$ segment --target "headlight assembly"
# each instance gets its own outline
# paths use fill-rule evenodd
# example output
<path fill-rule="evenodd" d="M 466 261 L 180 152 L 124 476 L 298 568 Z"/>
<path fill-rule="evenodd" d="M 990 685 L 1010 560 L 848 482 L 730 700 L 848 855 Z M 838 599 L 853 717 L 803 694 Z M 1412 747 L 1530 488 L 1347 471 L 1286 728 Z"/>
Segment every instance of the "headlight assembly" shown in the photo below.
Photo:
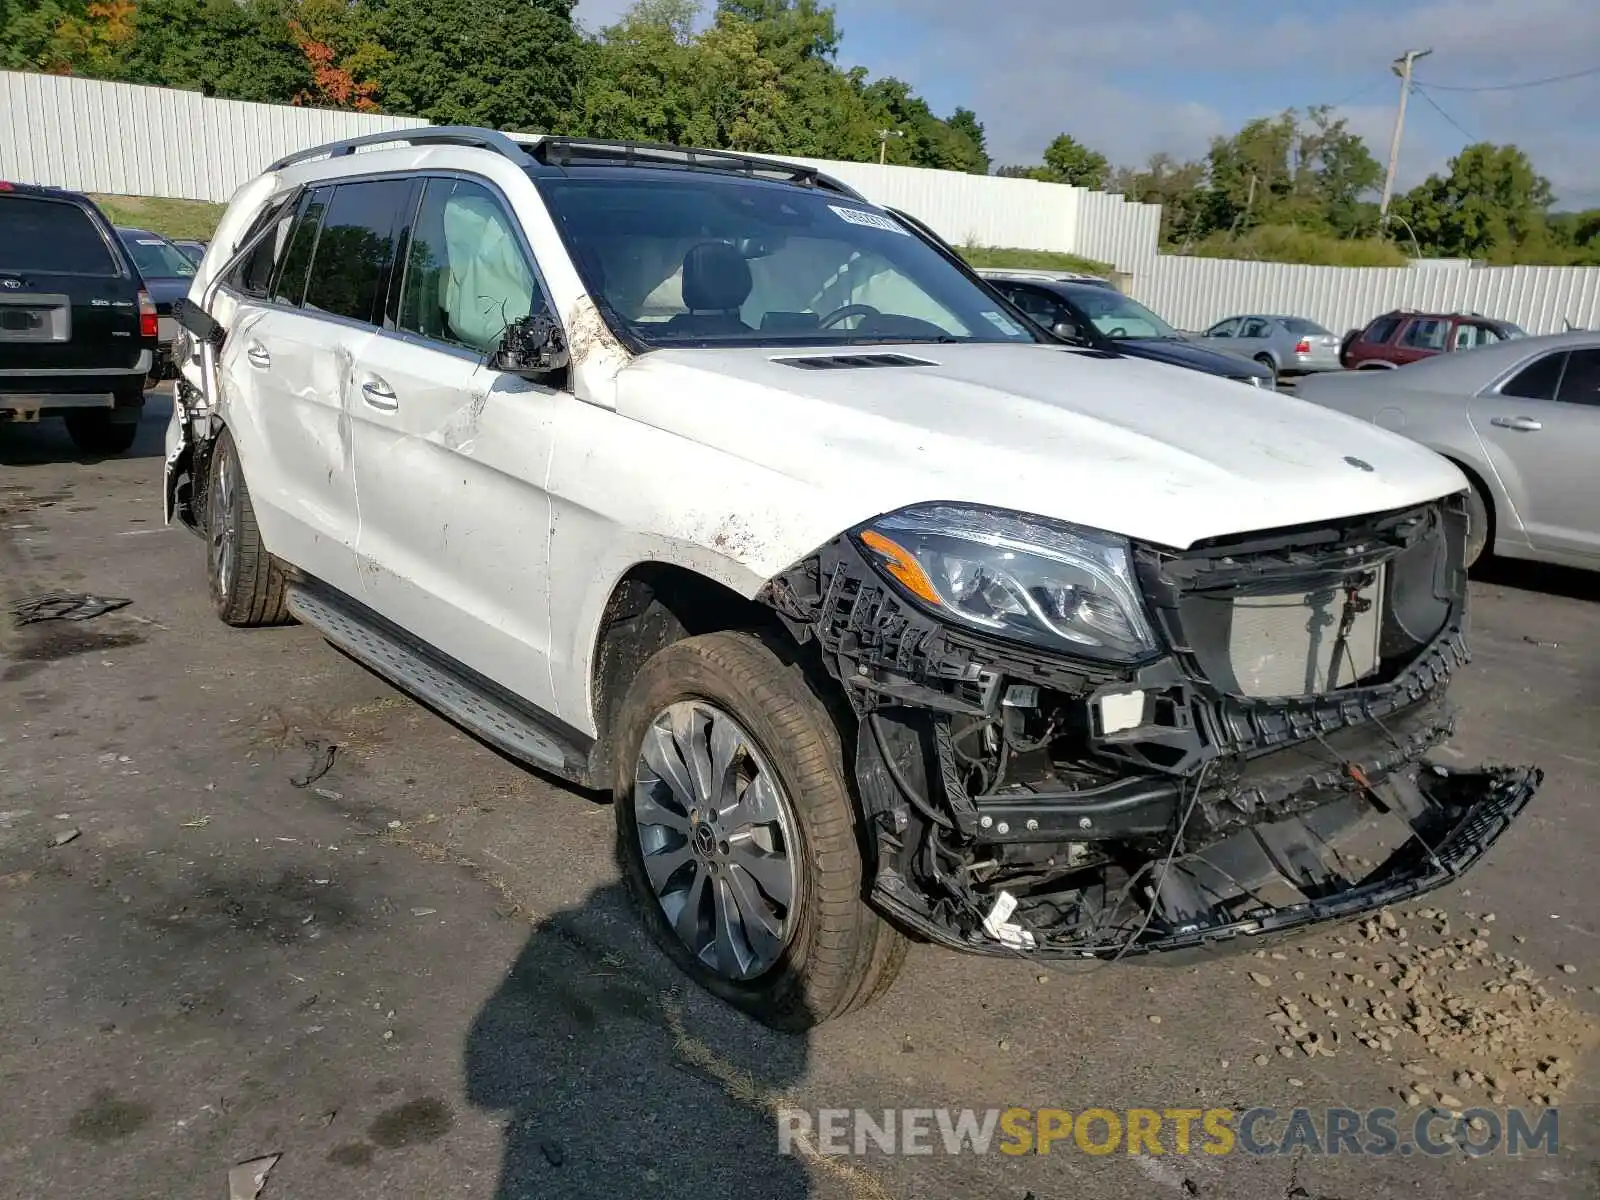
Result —
<path fill-rule="evenodd" d="M 876 566 L 921 604 L 950 619 L 997 636 L 1056 650 L 1116 661 L 1132 661 L 1157 649 L 1135 585 L 1127 540 L 1113 535 L 1070 527 L 1041 519 L 949 504 L 914 506 L 876 519 L 855 532 L 854 537 Z"/>

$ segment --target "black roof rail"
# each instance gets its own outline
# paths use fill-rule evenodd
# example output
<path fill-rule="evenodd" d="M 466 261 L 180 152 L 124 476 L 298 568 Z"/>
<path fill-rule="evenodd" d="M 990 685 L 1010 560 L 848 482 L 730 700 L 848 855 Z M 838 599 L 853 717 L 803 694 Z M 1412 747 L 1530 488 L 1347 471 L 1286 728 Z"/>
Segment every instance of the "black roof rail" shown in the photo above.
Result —
<path fill-rule="evenodd" d="M 840 181 L 813 168 L 736 151 L 683 147 L 663 143 L 606 140 L 552 136 L 540 138 L 530 149 L 535 160 L 554 166 L 565 166 L 581 160 L 648 166 L 673 166 L 691 170 L 711 170 L 738 173 L 753 177 L 775 175 L 789 182 L 830 191 L 856 199 L 864 199 L 856 191 Z"/>
<path fill-rule="evenodd" d="M 503 133 L 490 129 L 466 126 L 419 126 L 350 138 L 313 147 L 290 154 L 273 163 L 267 170 L 276 171 L 297 163 L 324 156 L 331 158 L 352 155 L 358 148 L 393 142 L 414 145 L 455 145 L 489 150 L 500 154 L 520 166 L 531 165 L 534 161 L 526 145 Z"/>

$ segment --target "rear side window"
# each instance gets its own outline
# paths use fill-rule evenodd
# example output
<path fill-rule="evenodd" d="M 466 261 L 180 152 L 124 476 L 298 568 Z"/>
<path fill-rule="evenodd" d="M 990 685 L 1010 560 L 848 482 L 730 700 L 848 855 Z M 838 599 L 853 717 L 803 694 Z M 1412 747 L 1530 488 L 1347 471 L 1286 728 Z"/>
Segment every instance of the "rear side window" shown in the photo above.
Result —
<path fill-rule="evenodd" d="M 1560 402 L 1595 406 L 1600 405 L 1600 349 L 1579 349 L 1570 352 L 1566 369 L 1561 381 L 1557 398 Z"/>
<path fill-rule="evenodd" d="M 1401 344 L 1410 348 L 1429 350 L 1444 350 L 1449 330 L 1449 322 L 1441 319 L 1424 318 L 1412 321 L 1406 330 L 1401 340 Z"/>
<path fill-rule="evenodd" d="M 1552 400 L 1561 381 L 1563 367 L 1567 357 L 1566 353 L 1553 353 L 1545 356 L 1531 363 L 1500 388 L 1502 396 L 1527 399 Z"/>
<path fill-rule="evenodd" d="M 1374 321 L 1368 328 L 1361 340 L 1366 343 L 1379 344 L 1387 343 L 1391 339 L 1399 324 L 1399 317 L 1382 317 Z"/>
<path fill-rule="evenodd" d="M 283 259 L 296 213 L 296 206 L 290 197 L 267 209 L 250 229 L 243 240 L 247 242 L 257 234 L 265 224 L 273 228 L 235 271 L 229 282 L 237 291 L 261 300 L 269 295 L 274 267 Z"/>
<path fill-rule="evenodd" d="M 404 223 L 402 212 L 413 188 L 410 180 L 382 180 L 337 185 L 324 216 L 303 305 L 364 323 L 374 323 L 387 288 L 397 228 Z"/>
<path fill-rule="evenodd" d="M 316 244 L 322 218 L 334 190 L 330 187 L 324 187 L 307 194 L 296 217 L 283 265 L 270 292 L 275 302 L 298 307 L 304 298 L 306 281 Z"/>
<path fill-rule="evenodd" d="M 435 340 L 486 352 L 498 344 L 507 325 L 529 315 L 538 300 L 536 278 L 519 240 L 514 222 L 492 191 L 467 180 L 429 179 L 409 243 L 398 322 L 401 329 Z"/>
<path fill-rule="evenodd" d="M 43 272 L 106 277 L 121 276 L 122 270 L 93 219 L 78 204 L 68 201 L 30 197 L 14 196 L 0 200 L 0 269 L 21 272 Z"/>

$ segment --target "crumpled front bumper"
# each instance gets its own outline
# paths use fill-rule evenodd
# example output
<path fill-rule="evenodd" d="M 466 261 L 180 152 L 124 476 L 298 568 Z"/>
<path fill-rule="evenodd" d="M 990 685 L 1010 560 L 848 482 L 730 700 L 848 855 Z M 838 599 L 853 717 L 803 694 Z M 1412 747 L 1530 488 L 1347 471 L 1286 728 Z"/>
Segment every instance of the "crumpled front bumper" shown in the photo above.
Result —
<path fill-rule="evenodd" d="M 1130 942 L 1126 936 L 1087 946 L 1075 939 L 1055 942 L 1040 928 L 1030 949 L 1005 944 L 976 927 L 968 936 L 926 918 L 898 876 L 880 875 L 873 896 L 886 912 L 931 941 L 969 953 L 1061 959 L 1118 958 L 1155 953 L 1192 957 L 1182 951 L 1245 950 L 1324 922 L 1342 922 L 1408 900 L 1454 880 L 1479 860 L 1529 802 L 1544 778 L 1536 767 L 1492 768 L 1462 771 L 1424 764 L 1414 777 L 1395 778 L 1297 817 L 1243 829 L 1207 847 L 1176 859 L 1161 881 L 1160 893 L 1148 927 Z M 1356 877 L 1335 882 L 1333 876 L 1349 864 L 1336 849 L 1341 837 L 1379 818 L 1400 823 L 1397 841 L 1386 858 Z M 1297 891 L 1298 899 L 1256 905 L 1237 901 L 1268 889 Z M 1028 929 L 1025 905 L 1012 920 Z"/>

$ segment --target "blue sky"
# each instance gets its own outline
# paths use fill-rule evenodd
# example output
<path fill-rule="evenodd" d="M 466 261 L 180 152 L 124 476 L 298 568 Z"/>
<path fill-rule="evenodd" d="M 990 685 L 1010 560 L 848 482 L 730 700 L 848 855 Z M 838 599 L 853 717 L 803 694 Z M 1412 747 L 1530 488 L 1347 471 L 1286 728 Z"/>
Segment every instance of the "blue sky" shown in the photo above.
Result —
<path fill-rule="evenodd" d="M 1411 98 L 1400 170 L 1402 188 L 1419 181 L 1470 140 L 1513 141 L 1527 149 L 1566 207 L 1600 206 L 1600 74 L 1541 87 L 1493 91 L 1444 90 L 1519 83 L 1600 66 L 1600 0 L 1343 0 L 1336 4 L 1293 5 L 1265 0 L 1214 0 L 1203 8 L 1168 0 L 836 0 L 844 62 L 907 80 L 943 115 L 959 104 L 974 109 L 986 126 L 991 152 L 999 162 L 1034 161 L 1056 132 L 1068 131 L 1120 163 L 1139 163 L 1158 150 L 1198 157 L 1212 135 L 1230 132 L 1251 117 L 1321 103 L 1337 105 L 1380 160 L 1385 159 L 1399 85 L 1387 66 L 1405 48 L 1433 48 L 1416 73 L 1428 92 Z M 575 16 L 590 29 L 603 25 L 628 6 L 627 0 L 579 0 Z"/>

